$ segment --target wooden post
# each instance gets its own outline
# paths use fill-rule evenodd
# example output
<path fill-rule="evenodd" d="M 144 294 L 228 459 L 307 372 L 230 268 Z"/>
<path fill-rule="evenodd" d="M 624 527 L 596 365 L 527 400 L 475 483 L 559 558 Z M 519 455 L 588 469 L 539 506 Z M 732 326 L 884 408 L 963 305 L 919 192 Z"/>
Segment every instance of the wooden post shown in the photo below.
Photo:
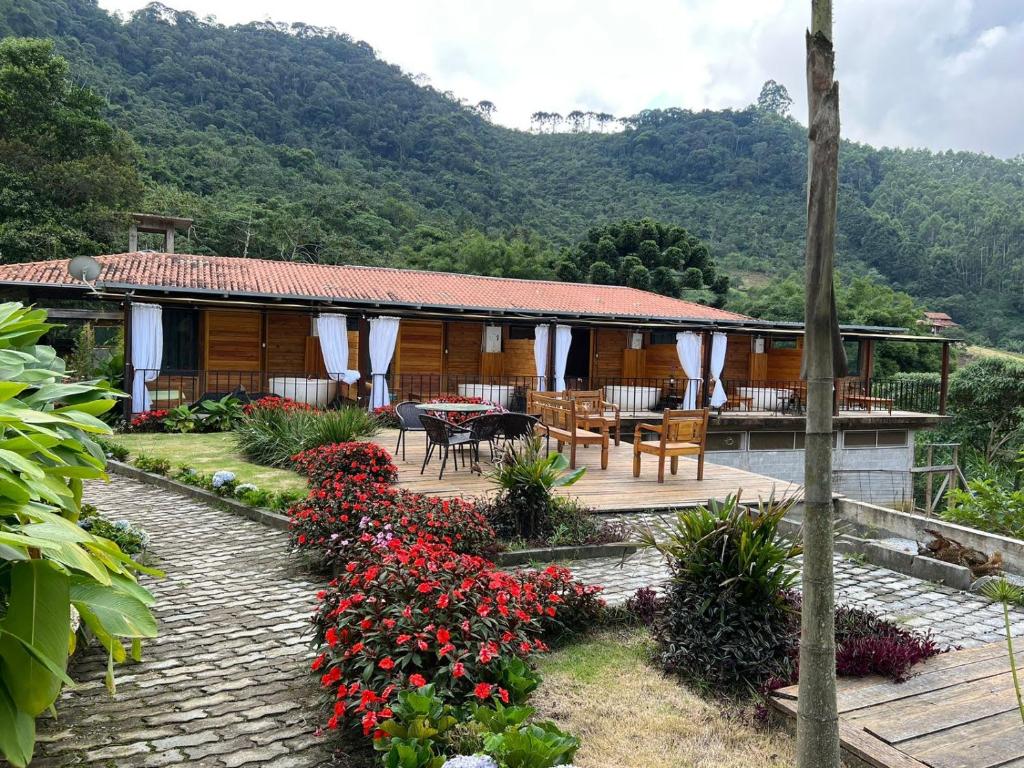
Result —
<path fill-rule="evenodd" d="M 951 342 L 945 341 L 942 345 L 942 357 L 940 379 L 940 388 L 938 409 L 939 415 L 945 415 L 947 407 L 949 377 L 950 355 L 949 348 Z"/>
<path fill-rule="evenodd" d="M 124 369 L 124 381 L 123 386 L 128 395 L 123 404 L 123 411 L 126 421 L 130 421 L 132 414 L 132 396 L 134 371 L 131 361 L 132 326 L 131 317 L 131 300 L 126 297 L 123 303 Z"/>
<path fill-rule="evenodd" d="M 368 396 L 372 386 L 368 339 L 369 337 L 369 322 L 365 316 L 361 316 L 358 321 L 358 326 L 357 330 L 358 338 L 358 368 L 360 376 L 361 387 L 356 389 L 358 393 L 361 389 Z"/>
<path fill-rule="evenodd" d="M 708 407 L 710 404 L 710 377 L 711 345 L 712 337 L 710 331 L 706 330 L 702 332 L 702 349 L 701 378 L 702 394 L 700 400 L 701 407 Z"/>
<path fill-rule="evenodd" d="M 806 35 L 806 56 L 809 127 L 805 291 L 805 337 L 803 365 L 808 394 L 805 447 L 805 488 L 804 499 L 801 632 L 799 650 L 800 688 L 797 721 L 797 768 L 840 768 L 840 749 L 836 692 L 835 603 L 833 561 L 832 443 L 831 438 L 835 402 L 834 387 L 836 375 L 847 372 L 838 326 L 834 292 L 834 259 L 838 179 L 839 123 L 838 86 L 835 82 L 831 0 L 812 0 L 812 27 Z"/>
<path fill-rule="evenodd" d="M 930 468 L 934 466 L 934 445 L 929 443 L 927 453 L 927 466 L 929 470 L 926 474 L 925 497 L 925 510 L 927 515 L 930 516 L 932 512 L 933 482 L 933 474 Z"/>

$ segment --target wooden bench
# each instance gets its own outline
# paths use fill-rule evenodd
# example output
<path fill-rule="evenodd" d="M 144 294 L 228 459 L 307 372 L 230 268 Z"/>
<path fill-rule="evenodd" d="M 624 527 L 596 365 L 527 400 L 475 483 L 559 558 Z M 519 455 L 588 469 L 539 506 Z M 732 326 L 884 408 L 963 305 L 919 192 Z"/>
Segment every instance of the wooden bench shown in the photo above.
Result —
<path fill-rule="evenodd" d="M 575 402 L 577 425 L 584 429 L 601 431 L 602 427 L 610 432 L 614 428 L 614 445 L 619 446 L 621 442 L 621 413 L 618 405 L 604 400 L 603 390 L 568 390 L 561 393 L 561 397 Z"/>
<path fill-rule="evenodd" d="M 658 457 L 658 482 L 663 484 L 666 458 L 670 459 L 671 471 L 673 475 L 678 474 L 678 456 L 693 455 L 698 456 L 697 480 L 703 480 L 704 459 L 708 418 L 708 408 L 697 410 L 665 410 L 661 424 L 638 424 L 635 429 L 634 439 L 633 476 L 639 478 L 641 466 L 641 457 L 644 453 Z M 643 440 L 643 432 L 653 432 L 659 435 L 659 440 Z"/>
<path fill-rule="evenodd" d="M 891 416 L 893 408 L 893 399 L 887 398 L 863 395 L 846 395 L 845 399 L 845 404 L 850 405 L 858 405 L 862 407 L 869 413 L 875 408 L 880 407 L 888 410 L 888 412 Z"/>
<path fill-rule="evenodd" d="M 609 435 L 607 425 L 603 426 L 596 432 L 581 427 L 577 422 L 577 412 L 575 403 L 570 400 L 536 394 L 533 398 L 533 405 L 538 409 L 540 420 L 536 427 L 537 434 L 556 441 L 559 453 L 566 444 L 570 449 L 570 468 L 576 467 L 577 446 L 599 445 L 601 449 L 601 469 L 607 469 L 609 457 Z"/>

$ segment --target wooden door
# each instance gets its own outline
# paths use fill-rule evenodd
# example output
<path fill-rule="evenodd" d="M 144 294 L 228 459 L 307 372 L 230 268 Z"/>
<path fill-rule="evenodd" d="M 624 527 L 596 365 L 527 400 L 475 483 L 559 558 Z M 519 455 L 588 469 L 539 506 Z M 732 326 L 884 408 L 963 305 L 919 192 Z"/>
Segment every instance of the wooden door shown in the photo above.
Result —
<path fill-rule="evenodd" d="M 229 392 L 240 386 L 250 391 L 261 391 L 263 387 L 260 374 L 262 358 L 262 317 L 259 311 L 238 311 L 206 310 L 204 314 L 204 357 L 207 374 L 205 388 L 208 393 Z"/>

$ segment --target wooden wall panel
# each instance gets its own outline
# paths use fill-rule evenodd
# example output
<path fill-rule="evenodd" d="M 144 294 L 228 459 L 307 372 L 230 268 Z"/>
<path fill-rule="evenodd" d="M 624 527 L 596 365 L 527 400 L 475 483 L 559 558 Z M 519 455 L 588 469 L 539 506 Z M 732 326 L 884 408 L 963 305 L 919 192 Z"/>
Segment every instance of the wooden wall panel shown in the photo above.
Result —
<path fill-rule="evenodd" d="M 461 378 L 476 377 L 481 374 L 481 351 L 483 328 L 483 324 L 477 323 L 452 322 L 447 324 L 447 374 Z"/>
<path fill-rule="evenodd" d="M 678 378 L 684 377 L 675 344 L 654 344 L 649 346 L 646 351 L 646 377 L 659 379 Z"/>
<path fill-rule="evenodd" d="M 305 313 L 291 312 L 271 312 L 267 314 L 266 331 L 267 336 L 266 347 L 266 372 L 295 375 L 312 373 L 317 369 L 311 368 L 307 369 L 306 350 L 306 339 L 311 337 L 311 316 Z M 318 348 L 319 341 L 314 339 Z"/>
<path fill-rule="evenodd" d="M 254 311 L 233 311 L 205 310 L 205 357 L 206 369 L 214 371 L 259 371 L 261 360 L 261 332 L 262 322 L 261 313 Z"/>
<path fill-rule="evenodd" d="M 624 330 L 595 329 L 592 335 L 594 351 L 594 358 L 591 366 L 592 376 L 598 378 L 623 376 L 624 351 L 628 344 L 629 332 Z"/>
<path fill-rule="evenodd" d="M 394 369 L 399 375 L 414 374 L 443 374 L 443 351 L 444 347 L 443 324 L 439 321 L 403 320 L 399 326 L 399 333 L 394 362 Z"/>
<path fill-rule="evenodd" d="M 534 353 L 534 341 L 530 339 L 519 339 L 513 340 L 506 337 L 503 344 L 503 370 L 505 376 L 513 376 L 532 377 L 536 376 Z"/>
<path fill-rule="evenodd" d="M 766 379 L 769 381 L 784 382 L 800 380 L 802 353 L 802 341 L 798 339 L 796 348 L 777 348 L 773 343 L 767 351 L 767 368 Z"/>
<path fill-rule="evenodd" d="M 723 374 L 723 380 L 730 383 L 735 382 L 747 382 L 750 368 L 751 345 L 751 336 L 741 335 L 729 335 L 726 353 L 726 359 Z"/>

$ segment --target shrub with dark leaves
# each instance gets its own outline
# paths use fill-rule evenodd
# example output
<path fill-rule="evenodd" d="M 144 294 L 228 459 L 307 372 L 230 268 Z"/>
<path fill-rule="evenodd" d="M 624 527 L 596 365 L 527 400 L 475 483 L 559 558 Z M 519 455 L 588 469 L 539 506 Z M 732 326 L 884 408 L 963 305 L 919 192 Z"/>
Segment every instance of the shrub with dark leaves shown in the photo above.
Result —
<path fill-rule="evenodd" d="M 139 433 L 155 433 L 167 431 L 164 421 L 167 417 L 169 412 L 165 409 L 154 409 L 142 412 L 136 415 L 131 419 L 126 427 L 126 432 Z"/>
<path fill-rule="evenodd" d="M 606 605 L 604 600 L 600 597 L 603 587 L 596 585 L 587 585 L 573 579 L 571 571 L 567 568 L 555 565 L 551 565 L 541 570 L 530 570 L 522 573 L 524 584 L 532 584 L 537 592 L 548 596 L 547 618 L 545 622 L 545 634 L 549 637 L 559 637 L 594 627 L 604 614 Z"/>
<path fill-rule="evenodd" d="M 860 677 L 875 674 L 887 677 L 896 682 L 905 681 L 912 666 L 942 652 L 930 633 L 922 634 L 896 624 L 868 611 L 842 606 L 836 610 L 836 654 L 837 674 L 841 676 Z"/>
<path fill-rule="evenodd" d="M 648 627 L 653 627 L 659 616 L 665 604 L 664 598 L 659 597 L 656 591 L 648 586 L 639 589 L 627 600 L 626 607 L 627 612 L 632 616 L 642 625 Z"/>

